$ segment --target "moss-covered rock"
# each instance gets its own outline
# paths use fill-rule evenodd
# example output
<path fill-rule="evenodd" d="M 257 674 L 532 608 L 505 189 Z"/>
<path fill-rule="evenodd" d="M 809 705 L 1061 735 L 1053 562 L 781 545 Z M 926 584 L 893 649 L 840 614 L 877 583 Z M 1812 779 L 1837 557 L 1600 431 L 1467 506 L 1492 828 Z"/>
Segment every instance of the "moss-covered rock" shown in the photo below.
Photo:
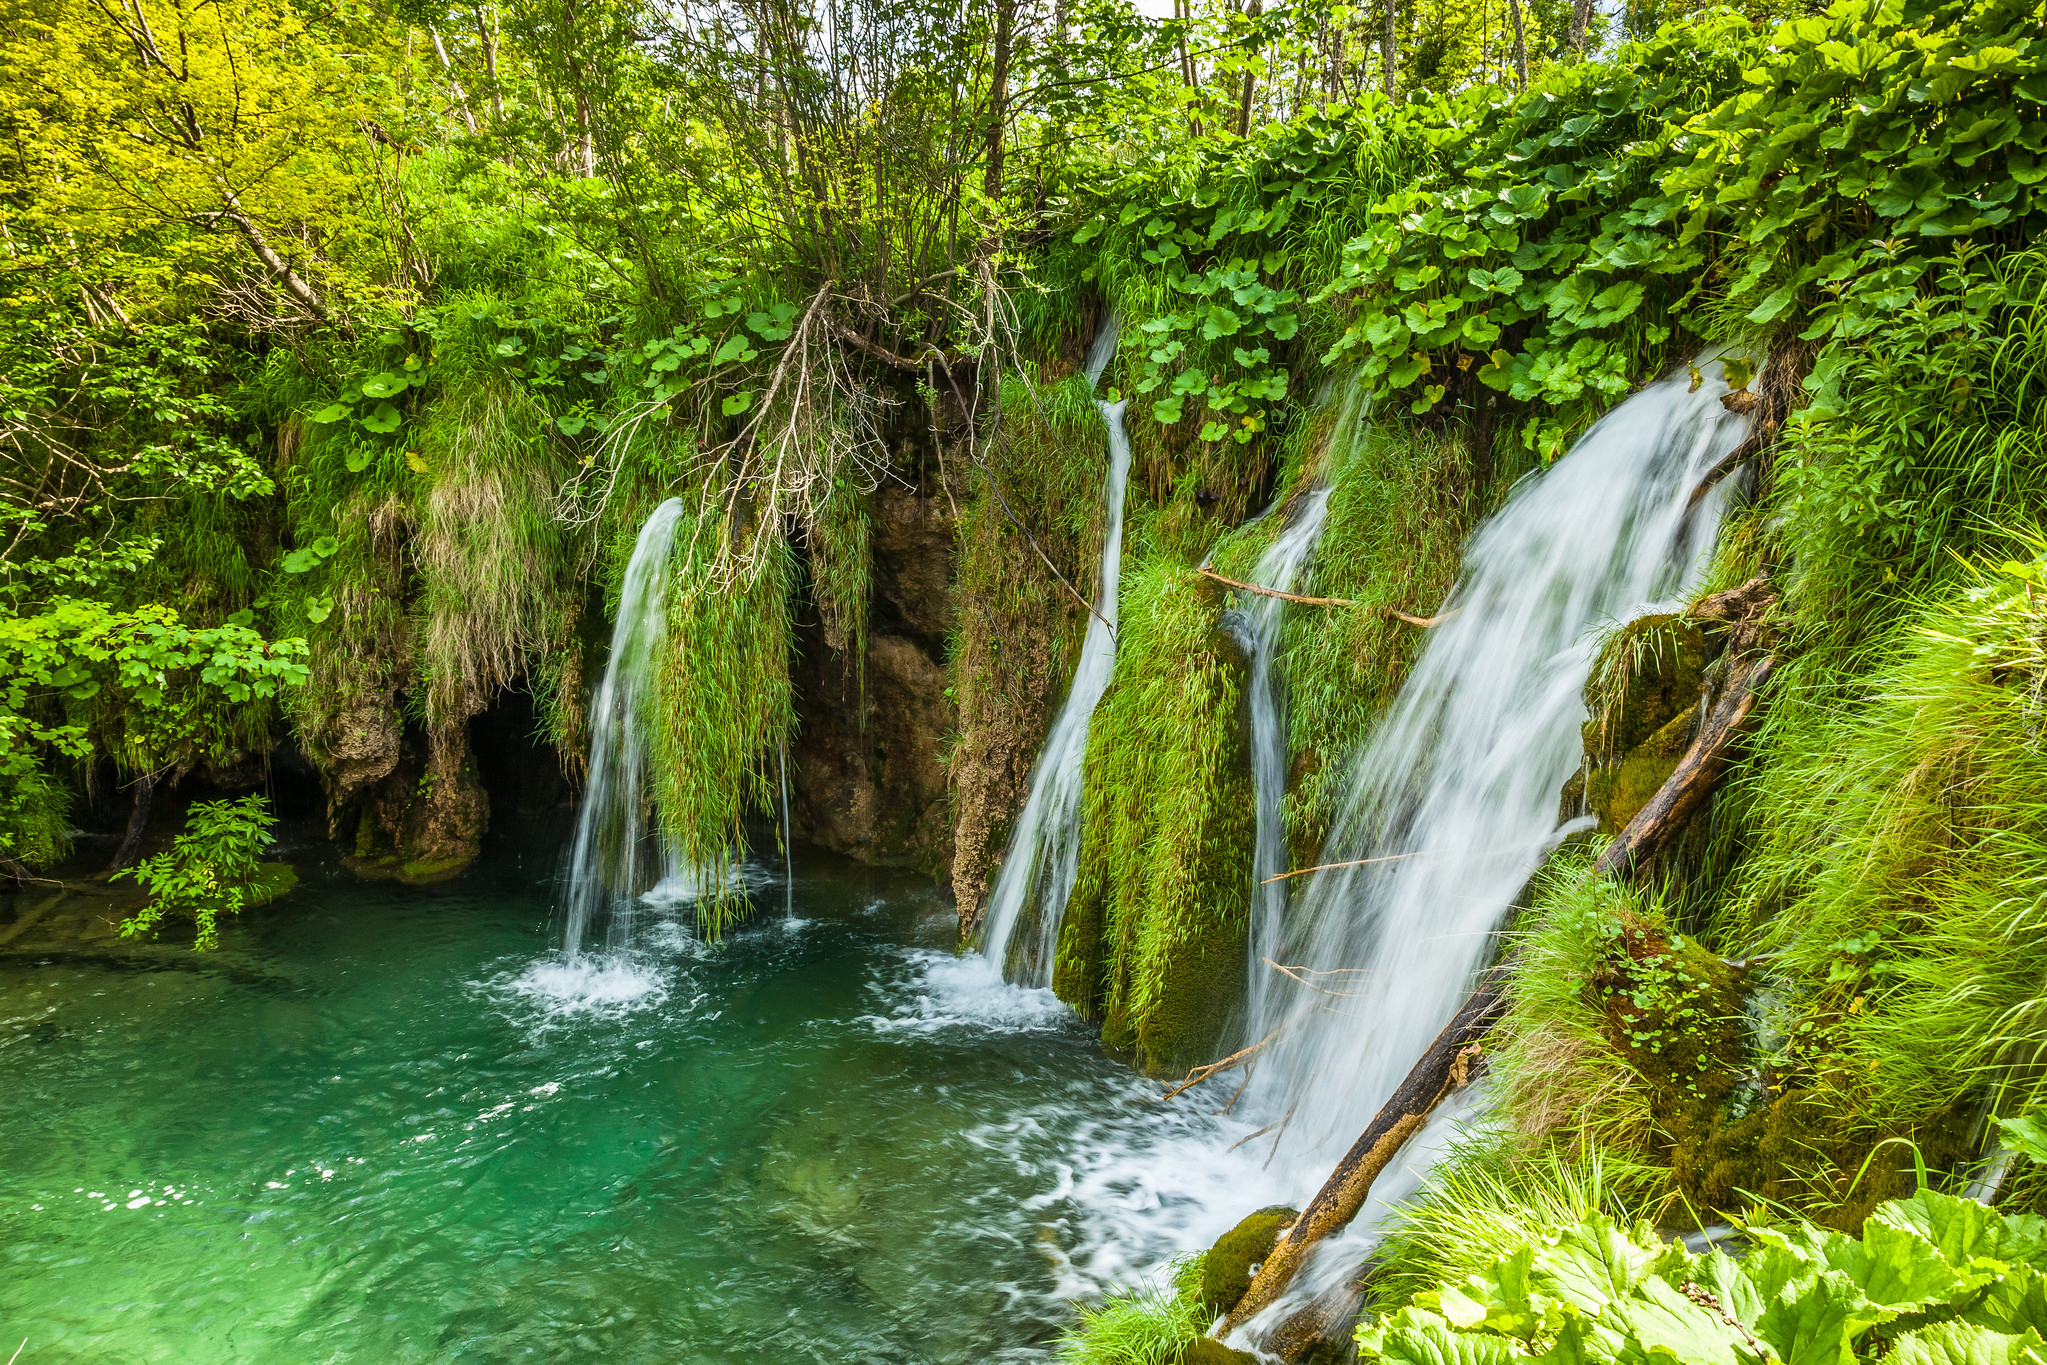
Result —
<path fill-rule="evenodd" d="M 1281 1233 L 1299 1217 L 1298 1209 L 1278 1205 L 1262 1208 L 1247 1216 L 1217 1240 L 1201 1259 L 1198 1299 L 1204 1309 L 1212 1314 L 1226 1313 L 1246 1292 L 1257 1267 L 1269 1256 Z"/>
<path fill-rule="evenodd" d="M 1172 1359 L 1175 1365 L 1259 1365 L 1259 1356 L 1231 1348 L 1212 1338 L 1198 1337 L 1181 1346 Z"/>
<path fill-rule="evenodd" d="M 1567 785 L 1562 800 L 1567 818 L 1585 812 L 1597 816 L 1602 833 L 1619 832 L 1669 778 L 1692 738 L 1705 669 L 1719 642 L 1694 623 L 1673 612 L 1643 616 L 1621 628 L 1605 645 L 1585 691 L 1590 716 L 1583 728 L 1585 763 Z"/>

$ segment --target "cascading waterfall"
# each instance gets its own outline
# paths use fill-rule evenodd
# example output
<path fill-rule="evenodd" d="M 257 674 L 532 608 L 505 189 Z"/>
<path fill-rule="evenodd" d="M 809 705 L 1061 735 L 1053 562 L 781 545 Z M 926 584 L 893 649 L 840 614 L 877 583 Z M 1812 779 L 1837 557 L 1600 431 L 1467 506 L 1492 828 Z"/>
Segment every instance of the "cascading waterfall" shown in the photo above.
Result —
<path fill-rule="evenodd" d="M 1318 872 L 1290 910 L 1282 960 L 1301 977 L 1270 982 L 1253 1037 L 1278 1032 L 1254 1068 L 1248 1098 L 1278 1125 L 1272 1152 L 1304 1195 L 1318 1184 L 1462 1001 L 1526 879 L 1573 823 L 1559 827 L 1559 792 L 1581 759 L 1582 692 L 1593 660 L 1595 629 L 1682 594 L 1702 573 L 1722 506 L 1718 492 L 1687 506 L 1702 476 L 1741 440 L 1745 423 L 1725 410 L 1718 363 L 1701 363 L 1706 378 L 1691 391 L 1682 372 L 1636 393 L 1596 424 L 1551 469 L 1525 481 L 1467 547 L 1463 574 L 1400 694 L 1353 763 L 1348 796 L 1323 853 L 1324 864 L 1354 864 Z"/>
<path fill-rule="evenodd" d="M 614 951 L 629 943 L 634 907 L 658 876 L 665 887 L 687 880 L 649 829 L 646 804 L 647 736 L 658 706 L 661 657 L 667 638 L 667 593 L 683 502 L 672 497 L 657 507 L 640 530 L 627 569 L 605 670 L 591 703 L 588 783 L 578 815 L 566 884 L 567 919 L 563 949 L 566 962 L 577 963 L 592 919 L 609 910 L 605 944 Z"/>
<path fill-rule="evenodd" d="M 1091 715 L 1113 676 L 1124 504 L 1131 452 L 1123 421 L 1125 401 L 1097 401 L 1108 433 L 1109 468 L 1105 491 L 1107 525 L 1100 561 L 1100 585 L 1070 689 L 1032 773 L 1028 796 L 989 896 L 984 953 L 990 963 L 1012 981 L 1031 986 L 1049 985 L 1060 920 L 1077 874 L 1084 758 Z M 1096 384 L 1114 354 L 1120 325 L 1113 312 L 1102 326 L 1083 368 L 1091 385 Z"/>
<path fill-rule="evenodd" d="M 1287 604 L 1284 598 L 1242 592 L 1237 610 L 1239 634 L 1250 658 L 1249 700 L 1256 837 L 1252 869 L 1246 1014 L 1254 1029 L 1271 1017 L 1271 982 L 1274 974 L 1265 962 L 1280 951 L 1288 895 L 1285 881 L 1274 880 L 1288 869 L 1283 803 L 1288 764 L 1288 738 L 1285 683 L 1278 661 Z M 1257 563 L 1250 580 L 1263 587 L 1290 592 L 1320 540 L 1332 489 L 1326 486 L 1311 492 Z M 1254 1032 L 1245 1042 L 1254 1042 L 1265 1035 Z"/>

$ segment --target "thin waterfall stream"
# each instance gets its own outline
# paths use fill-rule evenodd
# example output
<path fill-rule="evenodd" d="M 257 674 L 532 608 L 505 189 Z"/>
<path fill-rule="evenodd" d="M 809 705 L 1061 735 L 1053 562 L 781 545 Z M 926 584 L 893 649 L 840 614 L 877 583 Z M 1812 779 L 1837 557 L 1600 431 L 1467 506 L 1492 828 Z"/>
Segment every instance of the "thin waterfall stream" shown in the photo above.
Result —
<path fill-rule="evenodd" d="M 1099 588 L 1070 687 L 1031 776 L 1029 792 L 989 896 L 984 951 L 987 961 L 1007 979 L 1031 987 L 1048 986 L 1061 918 L 1076 877 L 1079 856 L 1083 765 L 1091 716 L 1114 674 L 1123 520 L 1131 451 L 1123 420 L 1125 401 L 1097 401 L 1107 430 L 1109 465 L 1105 486 L 1106 528 L 1099 566 Z M 1083 368 L 1091 386 L 1098 383 L 1116 348 L 1120 323 L 1113 312 L 1102 326 Z"/>
<path fill-rule="evenodd" d="M 1266 1022 L 1273 1013 L 1269 999 L 1274 972 L 1267 964 L 1281 948 L 1288 891 L 1282 877 L 1289 864 L 1283 807 L 1289 755 L 1284 670 L 1280 660 L 1288 602 L 1282 597 L 1240 591 L 1236 624 L 1250 659 L 1249 700 L 1256 839 L 1252 870 L 1246 1015 L 1253 1030 Z M 1290 592 L 1320 542 L 1332 489 L 1326 485 L 1310 492 L 1255 566 L 1251 581 L 1262 587 Z M 1242 1042 L 1254 1043 L 1265 1035 L 1251 1032 Z"/>
<path fill-rule="evenodd" d="M 579 963 L 592 922 L 607 913 L 606 946 L 616 952 L 629 944 L 635 906 L 659 877 L 672 878 L 678 872 L 648 828 L 648 733 L 658 705 L 661 656 L 667 640 L 667 591 L 672 571 L 676 531 L 683 514 L 683 502 L 672 497 L 656 507 L 639 532 L 628 563 L 604 673 L 590 703 L 590 745 L 587 785 L 579 809 L 566 877 L 563 958 L 571 968 Z"/>
<path fill-rule="evenodd" d="M 1683 371 L 1638 391 L 1600 420 L 1554 465 L 1523 482 L 1467 547 L 1463 572 L 1399 695 L 1352 763 L 1346 800 L 1322 854 L 1323 864 L 1351 864 L 1317 872 L 1289 910 L 1281 946 L 1294 975 L 1267 983 L 1250 1036 L 1274 1035 L 1248 1081 L 1248 1100 L 1277 1127 L 1260 1145 L 1304 1197 L 1312 1192 L 1463 1000 L 1524 884 L 1549 851 L 1584 822 L 1559 820 L 1560 791 L 1581 760 L 1584 695 L 1599 629 L 1680 597 L 1704 571 L 1724 501 L 1720 490 L 1691 503 L 1702 476 L 1737 446 L 1747 426 L 1718 401 L 1727 392 L 1716 362 L 1701 362 L 1705 380 L 1691 387 Z M 1252 1340 L 1324 1283 L 1304 1274 L 1291 1294 L 1246 1326 L 1240 1336 Z M 1361 1250 L 1324 1245 L 1327 1277 L 1354 1269 Z"/>

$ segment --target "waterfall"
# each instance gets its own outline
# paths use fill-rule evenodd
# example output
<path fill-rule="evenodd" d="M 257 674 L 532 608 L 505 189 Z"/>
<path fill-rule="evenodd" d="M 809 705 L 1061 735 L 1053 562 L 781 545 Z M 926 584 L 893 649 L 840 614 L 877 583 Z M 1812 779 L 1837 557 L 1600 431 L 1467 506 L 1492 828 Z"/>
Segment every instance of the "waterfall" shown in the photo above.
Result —
<path fill-rule="evenodd" d="M 1345 800 L 1322 856 L 1323 864 L 1360 864 L 1318 872 L 1290 911 L 1277 961 L 1295 965 L 1300 977 L 1268 981 L 1253 1037 L 1279 1030 L 1250 1079 L 1250 1098 L 1279 1125 L 1271 1151 L 1305 1193 L 1323 1178 L 1465 997 L 1526 879 L 1572 824 L 1559 827 L 1559 791 L 1581 760 L 1582 691 L 1594 656 L 1593 630 L 1683 594 L 1702 573 L 1721 509 L 1718 493 L 1687 507 L 1699 479 L 1741 440 L 1745 424 L 1724 409 L 1718 363 L 1701 363 L 1707 378 L 1690 392 L 1682 372 L 1637 392 L 1599 421 L 1552 467 L 1523 481 L 1467 547 L 1462 575 L 1398 697 L 1352 761 Z"/>
<path fill-rule="evenodd" d="M 1283 598 L 1242 592 L 1235 623 L 1250 660 L 1249 699 L 1256 841 L 1252 867 L 1246 1014 L 1254 1029 L 1271 1016 L 1271 969 L 1264 964 L 1280 951 L 1287 898 L 1286 882 L 1275 880 L 1289 865 L 1283 808 L 1289 751 L 1284 677 L 1277 665 L 1287 604 Z M 1320 539 L 1332 490 L 1325 486 L 1310 493 L 1255 566 L 1251 580 L 1258 585 L 1290 592 Z M 1265 1035 L 1254 1033 L 1243 1041 L 1254 1042 Z"/>
<path fill-rule="evenodd" d="M 1031 776 L 1029 792 L 989 896 L 984 950 L 988 961 L 1008 978 L 1029 986 L 1049 985 L 1059 924 L 1078 869 L 1084 757 L 1091 715 L 1113 676 L 1124 504 L 1131 452 L 1123 421 L 1125 401 L 1097 401 L 1108 433 L 1109 467 L 1105 490 L 1107 524 L 1100 562 L 1098 599 L 1091 612 L 1072 683 Z M 1112 312 L 1098 334 L 1083 369 L 1091 385 L 1096 384 L 1114 353 L 1119 322 Z"/>
<path fill-rule="evenodd" d="M 648 829 L 647 734 L 657 715 L 661 658 L 667 637 L 667 593 L 682 502 L 671 497 L 657 507 L 640 530 L 627 568 L 604 674 L 591 702 L 588 781 L 578 816 L 566 884 L 567 921 L 563 949 L 567 962 L 577 962 L 592 919 L 608 909 L 606 946 L 614 951 L 628 945 L 634 906 L 658 876 L 665 887 L 687 879 Z"/>

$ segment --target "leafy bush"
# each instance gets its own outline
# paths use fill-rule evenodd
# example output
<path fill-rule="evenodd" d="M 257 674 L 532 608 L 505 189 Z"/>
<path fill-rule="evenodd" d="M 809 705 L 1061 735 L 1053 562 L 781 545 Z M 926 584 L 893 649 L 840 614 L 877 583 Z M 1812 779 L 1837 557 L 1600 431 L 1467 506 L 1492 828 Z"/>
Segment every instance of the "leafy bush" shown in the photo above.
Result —
<path fill-rule="evenodd" d="M 1600 1213 L 1530 1242 L 1461 1282 L 1421 1293 L 1408 1306 L 1359 1328 L 1361 1358 L 1404 1365 L 1494 1365 L 1535 1356 L 1553 1362 L 1678 1360 L 1728 1365 L 1768 1359 L 1800 1365 L 1882 1359 L 1902 1365 L 2037 1360 L 2047 1315 L 2047 1219 L 2004 1215 L 1981 1204 L 1924 1190 L 1876 1208 L 1858 1238 L 1804 1224 L 1748 1229 L 1751 1247 L 1740 1260 L 1715 1250 L 1700 1257 L 1659 1241 L 1646 1222 L 1624 1229 Z"/>
<path fill-rule="evenodd" d="M 185 830 L 168 850 L 114 876 L 130 876 L 150 890 L 151 902 L 120 926 L 123 936 L 134 937 L 155 934 L 166 915 L 192 918 L 197 928 L 196 949 L 217 947 L 219 917 L 240 913 L 249 900 L 249 880 L 256 874 L 258 857 L 271 841 L 270 830 L 275 821 L 263 796 L 252 797 L 195 804 L 188 813 Z"/>

